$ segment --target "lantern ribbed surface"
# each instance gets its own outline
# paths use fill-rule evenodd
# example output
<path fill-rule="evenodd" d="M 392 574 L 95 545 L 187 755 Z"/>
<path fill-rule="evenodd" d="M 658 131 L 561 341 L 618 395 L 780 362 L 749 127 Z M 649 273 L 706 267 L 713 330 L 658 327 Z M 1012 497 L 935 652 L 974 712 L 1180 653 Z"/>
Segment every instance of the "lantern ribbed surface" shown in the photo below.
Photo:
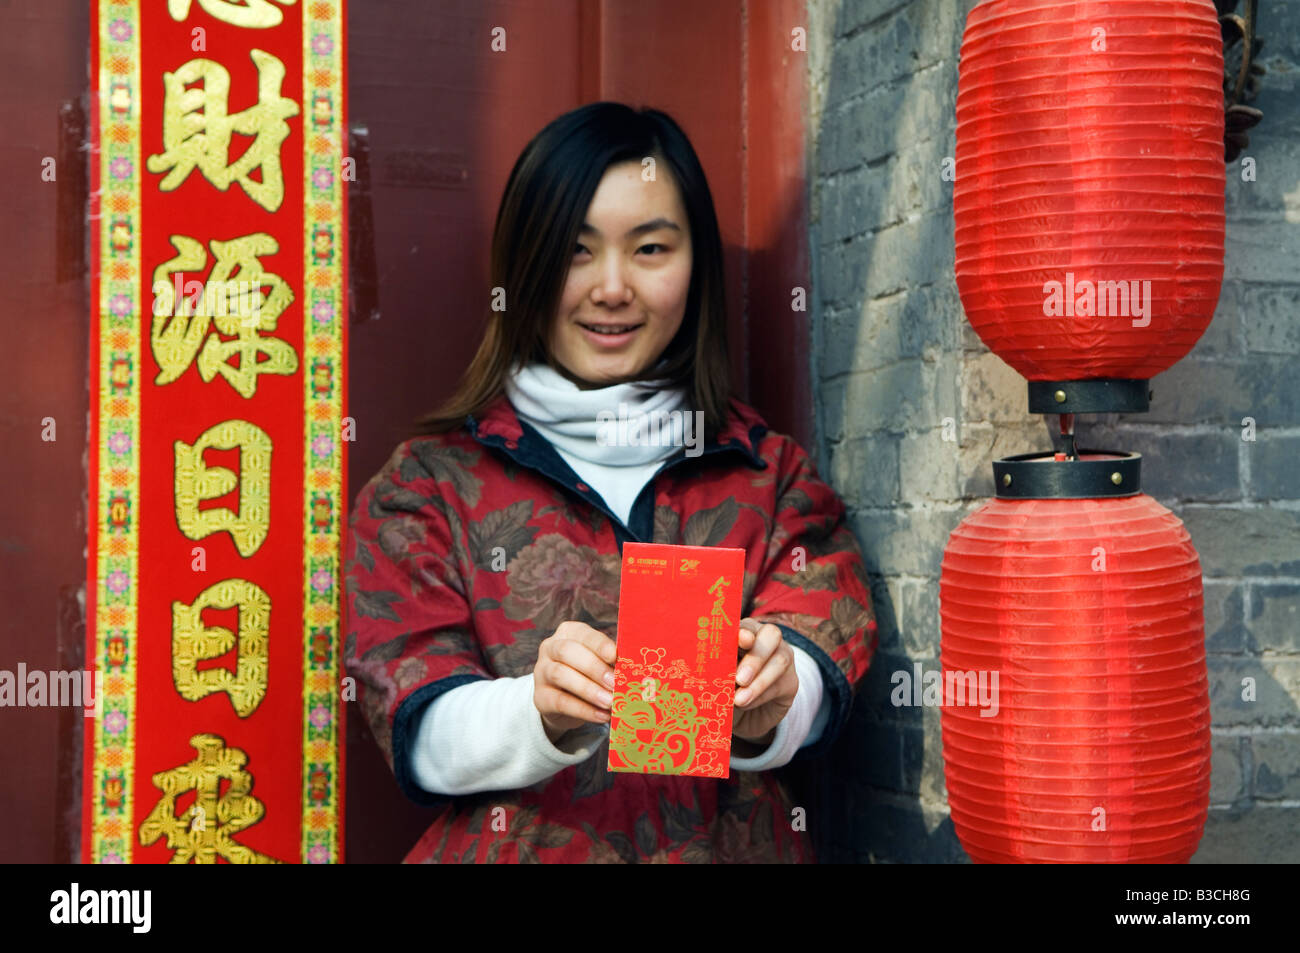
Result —
<path fill-rule="evenodd" d="M 1029 380 L 1150 379 L 1189 352 L 1210 323 L 1218 300 L 1223 271 L 1225 168 L 1222 40 L 1212 0 L 1114 0 L 1083 2 L 986 0 L 970 11 L 962 43 L 956 106 L 955 276 L 965 313 L 983 342 Z M 1061 298 L 1052 303 L 1049 282 L 1061 285 Z"/>
<path fill-rule="evenodd" d="M 1210 779 L 1210 717 L 1200 560 L 1180 519 L 1151 497 L 1142 494 L 1108 499 L 991 500 L 954 529 L 944 554 L 940 579 L 941 661 L 946 681 L 950 673 L 997 673 L 996 709 L 946 700 L 940 712 L 948 801 L 957 837 L 975 862 L 1186 862 L 1198 846 L 1208 810 Z"/>

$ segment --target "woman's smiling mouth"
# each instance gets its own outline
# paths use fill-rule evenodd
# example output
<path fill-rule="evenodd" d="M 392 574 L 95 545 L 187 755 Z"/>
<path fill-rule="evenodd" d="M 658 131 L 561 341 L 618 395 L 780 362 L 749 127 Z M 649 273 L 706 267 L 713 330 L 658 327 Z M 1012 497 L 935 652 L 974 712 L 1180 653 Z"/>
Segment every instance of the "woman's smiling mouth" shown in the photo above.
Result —
<path fill-rule="evenodd" d="M 638 323 L 602 324 L 594 324 L 578 323 L 584 332 L 584 336 L 591 342 L 601 347 L 617 347 L 631 340 L 637 330 L 644 326 L 644 322 Z"/>

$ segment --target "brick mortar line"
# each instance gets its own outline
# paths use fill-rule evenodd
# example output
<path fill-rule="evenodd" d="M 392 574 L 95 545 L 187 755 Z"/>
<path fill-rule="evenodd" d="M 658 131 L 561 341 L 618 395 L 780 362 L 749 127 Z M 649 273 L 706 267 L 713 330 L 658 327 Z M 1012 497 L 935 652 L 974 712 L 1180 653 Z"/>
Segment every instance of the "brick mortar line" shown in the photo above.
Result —
<path fill-rule="evenodd" d="M 860 513 L 869 515 L 892 514 L 901 510 L 918 515 L 923 513 L 938 512 L 947 513 L 961 511 L 967 509 L 970 503 L 981 502 L 989 498 L 980 497 L 967 501 L 915 501 L 886 506 L 860 506 L 846 507 L 847 514 L 856 514 Z"/>
<path fill-rule="evenodd" d="M 1247 441 L 1242 440 L 1237 450 L 1238 464 L 1238 485 L 1241 491 L 1243 500 L 1253 500 L 1252 488 L 1253 473 L 1250 449 L 1246 446 Z"/>
<path fill-rule="evenodd" d="M 1192 510 L 1207 510 L 1211 509 L 1241 512 L 1252 512 L 1264 510 L 1277 510 L 1289 512 L 1300 510 L 1300 499 L 1286 498 L 1260 501 L 1250 500 L 1214 502 L 1202 502 L 1191 500 L 1183 500 L 1173 497 L 1166 497 L 1163 499 L 1175 499 L 1180 507 Z"/>
<path fill-rule="evenodd" d="M 1292 652 L 1272 650 L 1266 650 L 1257 655 L 1245 653 L 1207 653 L 1208 657 L 1224 660 L 1235 661 L 1257 661 L 1261 662 L 1292 661 L 1300 660 L 1300 652 Z"/>
<path fill-rule="evenodd" d="M 1247 726 L 1212 726 L 1212 734 L 1225 738 L 1232 738 L 1253 737 L 1261 735 L 1300 735 L 1300 726 L 1293 727 L 1285 726 L 1260 726 L 1256 728 L 1251 728 Z"/>
<path fill-rule="evenodd" d="M 911 6 L 911 0 L 901 0 L 897 5 L 865 22 L 856 24 L 843 33 L 835 33 L 832 27 L 832 40 L 836 42 L 850 41 L 875 27 Z"/>
<path fill-rule="evenodd" d="M 823 385 L 840 381 L 841 379 L 876 374 L 881 368 L 860 369 L 854 368 L 850 368 L 828 375 L 823 375 L 821 381 Z M 913 361 L 919 363 L 934 363 L 924 361 L 923 355 L 900 355 L 898 360 L 883 366 L 888 367 L 895 363 L 902 363 L 908 361 Z M 864 436 L 873 433 L 905 433 L 909 430 L 888 431 L 881 429 L 877 429 L 861 434 Z M 914 430 L 910 432 L 922 433 L 927 431 Z M 902 286 L 899 291 L 907 290 L 907 286 Z M 1034 421 L 1025 421 L 1030 424 Z"/>
<path fill-rule="evenodd" d="M 817 298 L 823 305 L 827 305 L 827 312 L 838 315 L 860 310 L 861 304 L 870 299 L 865 298 L 842 307 L 836 307 L 829 305 L 834 299 L 820 293 Z M 913 291 L 921 291 L 941 286 L 952 292 L 953 299 L 956 300 L 956 292 L 947 281 L 923 281 L 925 282 L 907 284 L 904 290 Z M 993 353 L 985 347 L 977 352 L 987 354 Z M 834 241 L 820 243 L 823 247 L 827 245 L 835 245 Z M 974 349 L 968 348 L 964 351 L 975 353 Z M 965 322 L 964 312 L 960 317 L 962 322 Z M 956 349 L 952 349 L 955 354 Z"/>
<path fill-rule="evenodd" d="M 821 249 L 833 251 L 837 246 L 843 246 L 869 239 L 873 239 L 891 230 L 916 223 L 926 218 L 935 218 L 945 213 L 945 207 L 938 206 L 920 210 L 912 209 L 901 218 L 895 218 L 882 225 L 875 225 L 851 234 L 828 239 L 822 242 Z"/>
<path fill-rule="evenodd" d="M 827 100 L 823 106 L 823 118 L 832 118 L 842 122 L 846 119 L 842 114 L 867 103 L 876 98 L 883 98 L 893 94 L 901 95 L 908 92 L 913 76 L 926 74 L 947 65 L 948 61 L 945 56 L 939 59 L 919 66 L 913 70 L 884 79 L 873 78 L 872 85 L 864 87 L 858 83 L 856 90 L 838 101 Z"/>
<path fill-rule="evenodd" d="M 836 180 L 879 168 L 889 163 L 898 157 L 899 153 L 893 152 L 888 152 L 868 160 L 864 160 L 855 165 L 820 174 L 815 179 L 817 189 L 825 191 L 842 187 Z"/>
<path fill-rule="evenodd" d="M 923 149 L 922 147 L 938 142 L 933 137 L 911 141 L 895 151 L 884 153 L 869 160 L 865 160 L 854 165 L 835 169 L 815 175 L 813 180 L 818 188 L 825 190 L 844 187 L 837 180 L 850 177 L 889 164 L 895 164 L 900 160 L 913 154 L 917 154 L 934 159 L 934 149 Z M 951 196 L 949 200 L 935 208 L 951 208 Z M 950 189 L 953 182 L 945 181 L 944 185 Z M 941 155 L 940 159 L 949 157 Z"/>
<path fill-rule="evenodd" d="M 1243 448 L 1248 449 L 1249 444 L 1262 442 L 1261 437 L 1276 438 L 1280 437 L 1289 438 L 1300 436 L 1300 426 L 1261 427 L 1256 424 L 1256 441 L 1248 441 L 1240 439 L 1241 426 L 1239 423 L 1211 424 L 1202 423 L 1190 424 L 1171 423 L 1167 424 L 1123 421 L 1111 423 L 1085 422 L 1081 426 L 1142 434 L 1160 435 L 1165 434 L 1196 436 L 1234 435 Z M 993 423 L 985 419 L 972 422 Z"/>

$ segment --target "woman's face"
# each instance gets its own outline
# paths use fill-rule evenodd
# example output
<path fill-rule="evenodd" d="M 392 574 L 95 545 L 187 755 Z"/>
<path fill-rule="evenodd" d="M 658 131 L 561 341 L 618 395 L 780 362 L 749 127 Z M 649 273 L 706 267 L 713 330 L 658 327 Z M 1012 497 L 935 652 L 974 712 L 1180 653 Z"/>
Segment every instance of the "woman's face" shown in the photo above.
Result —
<path fill-rule="evenodd" d="M 689 222 L 679 191 L 666 162 L 656 160 L 656 179 L 644 182 L 640 162 L 624 162 L 609 167 L 595 191 L 575 248 L 550 339 L 550 348 L 558 363 L 581 385 L 604 386 L 632 378 L 656 363 L 683 322 L 692 270 L 692 251 Z"/>

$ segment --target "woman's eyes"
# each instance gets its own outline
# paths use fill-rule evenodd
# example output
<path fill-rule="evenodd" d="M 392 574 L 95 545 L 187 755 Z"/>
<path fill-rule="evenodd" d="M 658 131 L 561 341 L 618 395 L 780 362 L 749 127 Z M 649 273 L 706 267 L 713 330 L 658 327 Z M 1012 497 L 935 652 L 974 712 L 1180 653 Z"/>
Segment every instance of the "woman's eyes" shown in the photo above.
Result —
<path fill-rule="evenodd" d="M 667 246 L 659 243 L 649 243 L 639 247 L 638 251 L 652 248 L 659 249 L 665 252 L 669 250 Z M 583 244 L 577 243 L 574 249 L 574 255 L 580 254 L 585 251 L 590 252 Z"/>

